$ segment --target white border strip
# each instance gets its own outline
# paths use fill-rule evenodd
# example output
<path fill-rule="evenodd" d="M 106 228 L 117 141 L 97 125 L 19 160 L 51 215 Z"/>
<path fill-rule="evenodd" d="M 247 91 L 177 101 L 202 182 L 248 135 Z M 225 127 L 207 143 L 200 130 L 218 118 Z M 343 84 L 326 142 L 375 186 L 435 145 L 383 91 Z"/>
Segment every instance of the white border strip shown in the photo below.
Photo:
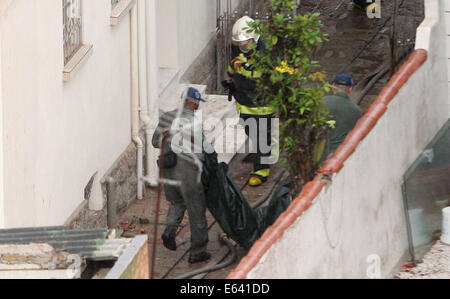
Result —
<path fill-rule="evenodd" d="M 148 241 L 148 235 L 139 235 L 134 238 L 131 243 L 115 264 L 113 268 L 112 268 L 104 279 L 119 279 L 127 269 L 139 253 L 141 249 Z"/>
<path fill-rule="evenodd" d="M 2 96 L 3 92 L 2 91 L 2 30 L 1 25 L 2 21 L 0 18 L 0 228 L 5 228 L 5 224 L 4 201 L 4 176 L 3 145 L 3 100 Z"/>
<path fill-rule="evenodd" d="M 423 49 L 429 52 L 430 48 L 432 31 L 433 29 L 438 23 L 440 19 L 440 0 L 424 0 L 425 14 L 425 18 L 417 30 L 416 40 L 416 44 L 415 49 Z M 449 0 L 442 0 L 447 1 Z"/>

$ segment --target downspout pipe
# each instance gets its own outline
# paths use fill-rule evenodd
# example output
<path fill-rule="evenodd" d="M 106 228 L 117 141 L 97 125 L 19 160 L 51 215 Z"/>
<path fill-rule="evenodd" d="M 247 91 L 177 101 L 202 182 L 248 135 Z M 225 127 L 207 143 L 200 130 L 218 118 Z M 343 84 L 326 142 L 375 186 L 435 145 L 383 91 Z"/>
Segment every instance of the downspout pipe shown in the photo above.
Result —
<path fill-rule="evenodd" d="M 147 0 L 138 0 L 137 4 L 138 14 L 138 58 L 139 80 L 139 101 L 140 105 L 139 109 L 140 113 L 140 117 L 145 129 L 147 166 L 146 164 L 147 177 L 149 172 L 149 167 L 151 160 L 151 151 L 152 149 L 151 140 L 153 133 L 151 129 L 152 120 L 150 116 L 148 100 L 149 96 L 148 61 L 148 54 L 147 48 L 148 44 L 147 39 Z"/>
<path fill-rule="evenodd" d="M 110 229 L 114 229 L 118 223 L 118 217 L 117 210 L 118 202 L 117 195 L 116 182 L 113 177 L 108 176 L 105 181 L 106 182 L 107 198 L 107 227 Z"/>
<path fill-rule="evenodd" d="M 138 0 L 137 5 L 138 17 L 138 37 L 137 35 L 138 43 L 138 62 L 139 84 L 139 104 L 140 118 L 146 127 L 150 123 L 150 119 L 148 114 L 147 99 L 148 95 L 147 76 L 147 68 L 146 45 L 146 19 L 145 21 L 146 13 L 146 0 Z"/>
<path fill-rule="evenodd" d="M 136 145 L 137 149 L 137 200 L 143 200 L 143 184 L 142 180 L 143 174 L 143 157 L 144 143 L 139 135 L 140 126 L 139 111 L 139 67 L 138 58 L 139 54 L 138 47 L 138 30 L 137 9 L 136 5 L 132 7 L 130 15 L 130 49 L 131 71 L 131 119 L 132 141 Z"/>
<path fill-rule="evenodd" d="M 157 17 L 156 13 L 157 9 L 156 4 L 156 0 L 141 0 L 145 2 L 145 16 L 146 38 L 146 64 L 147 106 L 147 115 L 146 130 L 147 146 L 146 150 L 147 154 L 146 167 L 146 173 L 145 182 L 152 186 L 157 186 L 159 173 L 157 164 L 157 160 L 159 153 L 158 149 L 154 149 L 151 143 L 152 136 L 156 130 L 159 120 L 159 72 L 157 42 Z"/>

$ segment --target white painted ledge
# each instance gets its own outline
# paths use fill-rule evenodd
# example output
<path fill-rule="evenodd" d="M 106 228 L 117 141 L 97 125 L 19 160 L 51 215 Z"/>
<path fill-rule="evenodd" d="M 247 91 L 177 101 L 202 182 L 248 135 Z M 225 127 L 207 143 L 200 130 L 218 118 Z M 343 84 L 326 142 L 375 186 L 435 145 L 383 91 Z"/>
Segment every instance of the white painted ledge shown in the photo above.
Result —
<path fill-rule="evenodd" d="M 93 51 L 93 45 L 83 45 L 76 53 L 72 58 L 65 66 L 63 72 L 63 81 L 66 82 L 70 81 L 75 75 L 81 67 L 91 55 Z"/>
<path fill-rule="evenodd" d="M 130 10 L 135 4 L 137 0 L 120 0 L 116 5 L 112 11 L 110 19 L 111 26 L 115 26 L 119 24 L 122 19 Z"/>
<path fill-rule="evenodd" d="M 417 29 L 416 40 L 416 44 L 415 49 L 423 49 L 429 52 L 431 44 L 431 37 L 433 28 L 437 25 L 440 19 L 440 2 L 444 0 L 425 0 L 425 19 Z"/>

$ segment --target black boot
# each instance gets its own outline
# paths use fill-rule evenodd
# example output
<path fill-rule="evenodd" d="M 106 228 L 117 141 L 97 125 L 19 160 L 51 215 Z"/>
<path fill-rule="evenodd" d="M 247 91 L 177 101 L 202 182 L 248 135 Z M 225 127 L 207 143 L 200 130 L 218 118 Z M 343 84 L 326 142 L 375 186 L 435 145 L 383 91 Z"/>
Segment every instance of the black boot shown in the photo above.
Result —
<path fill-rule="evenodd" d="M 162 236 L 163 244 L 166 248 L 172 251 L 176 251 L 177 247 L 176 242 L 177 228 L 172 226 L 168 226 L 165 230 Z"/>
<path fill-rule="evenodd" d="M 203 262 L 207 261 L 211 259 L 211 254 L 207 252 L 201 252 L 201 253 L 193 255 L 191 254 L 189 257 L 189 262 L 190 264 L 194 264 Z"/>

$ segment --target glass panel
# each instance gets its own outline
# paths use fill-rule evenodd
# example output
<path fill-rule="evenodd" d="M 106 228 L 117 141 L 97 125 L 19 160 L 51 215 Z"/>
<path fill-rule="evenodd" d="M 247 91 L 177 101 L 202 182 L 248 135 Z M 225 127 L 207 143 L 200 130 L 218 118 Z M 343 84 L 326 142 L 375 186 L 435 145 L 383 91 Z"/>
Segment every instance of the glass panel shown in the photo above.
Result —
<path fill-rule="evenodd" d="M 419 157 L 414 163 L 405 175 L 403 191 L 410 246 L 410 251 L 414 262 L 420 260 L 428 250 L 434 239 L 441 234 L 442 226 L 442 209 L 446 207 L 450 206 L 450 120 L 440 131 L 428 147 Z"/>

